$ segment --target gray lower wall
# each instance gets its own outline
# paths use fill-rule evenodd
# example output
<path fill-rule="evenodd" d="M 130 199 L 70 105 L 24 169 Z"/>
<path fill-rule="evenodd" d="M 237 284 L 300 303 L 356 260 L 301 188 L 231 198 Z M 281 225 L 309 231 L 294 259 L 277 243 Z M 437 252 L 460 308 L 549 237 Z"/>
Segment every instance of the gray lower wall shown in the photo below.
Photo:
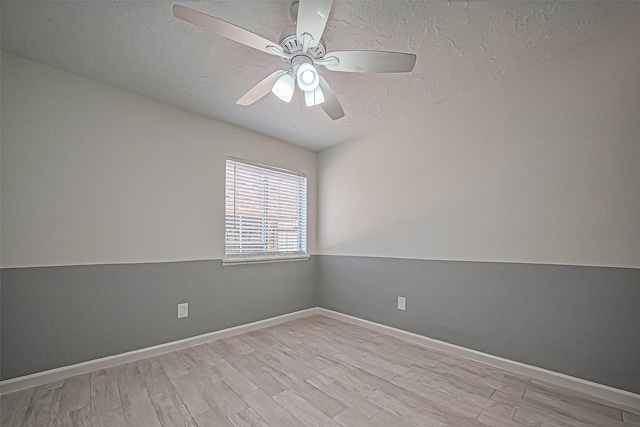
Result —
<path fill-rule="evenodd" d="M 228 266 L 222 266 L 220 260 L 142 264 L 73 266 L 1 269 L 1 378 L 7 379 L 181 339 L 316 306 L 316 260 L 313 256 L 309 261 L 304 261 Z M 189 317 L 177 320 L 177 304 L 181 302 L 189 302 Z"/>
<path fill-rule="evenodd" d="M 323 307 L 480 351 L 633 392 L 640 393 L 640 269 L 499 263 L 434 261 L 344 256 L 318 256 L 319 304 Z M 397 311 L 397 296 L 406 296 L 407 311 Z"/>
<path fill-rule="evenodd" d="M 232 266 L 222 266 L 219 260 L 166 263 L 2 269 L 0 300 L 2 380 L 206 333 L 310 307 L 319 306 L 477 350 L 640 394 L 640 269 L 630 269 L 524 264 L 434 261 L 342 256 L 313 256 L 310 261 Z M 189 302 L 189 318 L 177 319 L 177 303 Z M 407 311 L 397 311 L 397 296 L 407 296 Z"/>

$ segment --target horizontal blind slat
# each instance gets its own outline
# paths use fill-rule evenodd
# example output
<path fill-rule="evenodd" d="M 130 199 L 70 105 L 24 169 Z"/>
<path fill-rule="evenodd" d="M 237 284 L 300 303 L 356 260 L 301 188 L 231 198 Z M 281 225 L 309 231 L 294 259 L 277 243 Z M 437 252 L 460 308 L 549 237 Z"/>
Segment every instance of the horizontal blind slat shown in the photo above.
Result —
<path fill-rule="evenodd" d="M 306 177 L 299 174 L 244 163 L 240 161 L 228 159 L 226 167 L 225 193 L 226 199 L 225 207 L 226 213 L 225 223 L 226 227 L 225 257 L 249 257 L 293 254 L 298 255 L 306 253 Z"/>

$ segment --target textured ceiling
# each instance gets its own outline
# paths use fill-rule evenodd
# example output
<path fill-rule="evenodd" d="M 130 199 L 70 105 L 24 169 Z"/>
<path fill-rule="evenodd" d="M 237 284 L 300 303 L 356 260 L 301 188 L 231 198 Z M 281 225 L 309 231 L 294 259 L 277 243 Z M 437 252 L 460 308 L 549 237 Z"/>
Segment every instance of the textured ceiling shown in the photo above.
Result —
<path fill-rule="evenodd" d="M 640 21 L 640 3 L 603 1 L 559 2 L 489 2 L 357 1 L 335 0 L 324 36 L 328 50 L 366 49 L 403 51 L 418 54 L 414 72 L 405 74 L 350 74 L 320 69 L 342 102 L 346 116 L 338 121 L 331 121 L 319 107 L 306 108 L 299 91 L 290 104 L 285 104 L 271 94 L 249 107 L 236 106 L 235 101 L 259 80 L 285 64 L 280 59 L 237 44 L 175 19 L 172 14 L 172 3 L 161 1 L 70 1 L 2 1 L 2 48 L 7 51 L 114 86 L 318 151 L 372 131 L 387 122 L 398 120 L 430 105 L 519 69 L 534 66 L 593 38 L 601 38 Z M 293 24 L 289 15 L 290 1 L 227 1 L 223 2 L 180 2 L 186 6 L 200 10 L 277 41 L 282 30 Z"/>

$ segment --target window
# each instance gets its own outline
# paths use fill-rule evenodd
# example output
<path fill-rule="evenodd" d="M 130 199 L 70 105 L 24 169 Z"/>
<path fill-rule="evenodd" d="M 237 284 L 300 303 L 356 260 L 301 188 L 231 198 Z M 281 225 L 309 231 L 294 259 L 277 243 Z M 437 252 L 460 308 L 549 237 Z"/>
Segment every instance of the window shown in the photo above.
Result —
<path fill-rule="evenodd" d="M 307 258 L 306 247 L 306 220 L 307 178 L 302 174 L 231 158 L 226 160 L 226 213 L 225 258 L 223 263 L 253 262 Z"/>

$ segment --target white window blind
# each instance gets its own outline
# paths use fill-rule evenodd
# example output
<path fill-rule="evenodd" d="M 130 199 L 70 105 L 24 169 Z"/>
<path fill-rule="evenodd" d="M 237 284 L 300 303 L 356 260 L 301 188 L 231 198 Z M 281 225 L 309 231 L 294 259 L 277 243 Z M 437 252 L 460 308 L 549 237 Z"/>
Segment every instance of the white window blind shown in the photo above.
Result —
<path fill-rule="evenodd" d="M 302 174 L 270 167 L 228 157 L 226 164 L 226 220 L 225 263 L 262 261 L 306 257 L 306 228 L 307 178 Z"/>

